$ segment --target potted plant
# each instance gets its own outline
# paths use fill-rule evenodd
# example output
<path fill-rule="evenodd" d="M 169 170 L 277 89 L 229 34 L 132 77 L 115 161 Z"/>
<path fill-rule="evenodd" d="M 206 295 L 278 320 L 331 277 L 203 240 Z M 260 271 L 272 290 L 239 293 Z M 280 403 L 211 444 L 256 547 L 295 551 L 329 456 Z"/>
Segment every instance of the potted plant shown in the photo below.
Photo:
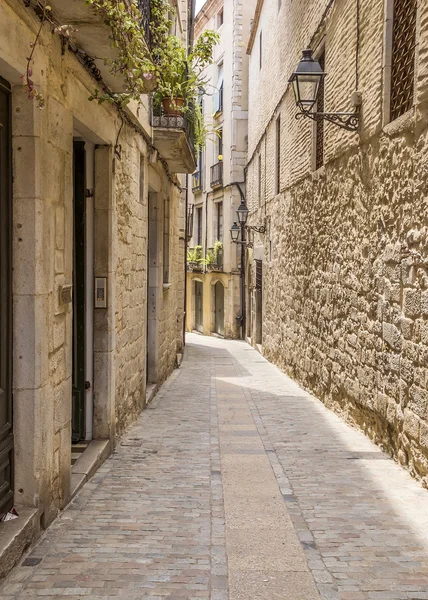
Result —
<path fill-rule="evenodd" d="M 210 248 L 206 254 L 205 259 L 203 259 L 203 263 L 207 268 L 209 270 L 220 270 L 222 266 L 222 256 L 223 246 L 222 242 L 217 240 L 212 248 Z"/>
<path fill-rule="evenodd" d="M 187 115 L 192 126 L 195 146 L 198 149 L 205 144 L 205 139 L 209 132 L 205 124 L 201 106 L 198 100 L 203 93 L 208 82 L 204 75 L 205 68 L 212 64 L 214 47 L 219 41 L 219 34 L 209 30 L 202 33 L 191 50 L 188 54 L 177 36 L 169 35 L 163 28 L 161 32 L 156 32 L 155 37 L 157 43 L 153 50 L 157 65 L 157 89 L 154 95 L 154 108 L 162 107 L 164 114 L 170 116 L 176 116 Z"/>
<path fill-rule="evenodd" d="M 189 270 L 200 267 L 203 260 L 202 257 L 202 246 L 199 245 L 193 248 L 189 248 L 187 251 L 187 263 Z"/>

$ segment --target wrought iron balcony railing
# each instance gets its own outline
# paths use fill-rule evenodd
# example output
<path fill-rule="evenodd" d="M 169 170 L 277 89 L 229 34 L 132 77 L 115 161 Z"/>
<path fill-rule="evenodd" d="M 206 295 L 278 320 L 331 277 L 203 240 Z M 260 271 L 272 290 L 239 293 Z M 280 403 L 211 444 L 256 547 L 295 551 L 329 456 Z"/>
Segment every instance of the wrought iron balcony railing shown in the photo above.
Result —
<path fill-rule="evenodd" d="M 211 187 L 214 188 L 221 187 L 223 184 L 223 164 L 222 160 L 211 167 Z"/>
<path fill-rule="evenodd" d="M 211 261 L 206 264 L 207 271 L 223 271 L 223 250 L 219 250 L 215 256 L 215 253 L 214 248 L 209 248 L 208 251 L 211 255 L 215 257 L 215 259 Z"/>
<path fill-rule="evenodd" d="M 192 191 L 195 193 L 200 193 L 202 190 L 202 172 L 198 171 L 193 174 Z"/>
<path fill-rule="evenodd" d="M 173 173 L 194 173 L 196 166 L 196 152 L 194 144 L 195 137 L 193 123 L 191 117 L 191 107 L 184 112 L 177 108 L 171 108 L 171 113 L 166 112 L 162 106 L 153 106 L 152 111 L 151 124 L 153 128 L 154 140 L 154 144 L 168 164 Z"/>

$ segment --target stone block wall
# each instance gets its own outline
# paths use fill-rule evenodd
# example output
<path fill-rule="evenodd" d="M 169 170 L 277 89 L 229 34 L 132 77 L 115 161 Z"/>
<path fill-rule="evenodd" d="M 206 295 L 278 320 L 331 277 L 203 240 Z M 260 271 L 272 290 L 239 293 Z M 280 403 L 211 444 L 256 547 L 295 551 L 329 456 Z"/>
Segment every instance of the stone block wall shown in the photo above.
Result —
<path fill-rule="evenodd" d="M 322 16 L 328 2 L 283 2 L 279 14 L 277 1 L 265 0 L 258 27 L 267 30 L 263 36 L 265 60 L 260 70 L 256 35 L 250 58 L 249 159 L 248 176 L 250 224 L 266 219 L 267 235 L 256 236 L 255 249 L 263 258 L 263 353 L 345 418 L 364 430 L 371 438 L 428 486 L 428 307 L 428 223 L 426 217 L 428 146 L 427 105 L 428 8 L 419 3 L 416 55 L 415 107 L 389 124 L 385 96 L 388 57 L 387 30 L 390 5 L 379 0 L 362 3 L 358 34 L 355 2 L 337 0 L 323 21 Z M 363 98 L 359 133 L 346 132 L 332 125 L 325 124 L 325 165 L 314 171 L 314 128 L 311 121 L 296 121 L 294 97 L 286 82 L 299 61 L 301 50 L 310 44 L 314 51 L 326 44 L 326 111 L 351 111 L 350 96 L 355 87 L 356 64 L 358 73 L 358 88 Z M 275 194 L 276 166 L 276 118 L 281 115 L 280 194 Z M 356 63 L 357 41 L 360 55 Z"/>
<path fill-rule="evenodd" d="M 47 525 L 70 499 L 73 305 L 60 303 L 60 287 L 73 282 L 73 139 L 84 139 L 95 149 L 94 218 L 94 275 L 107 278 L 107 309 L 95 309 L 94 321 L 94 438 L 114 440 L 144 407 L 146 396 L 147 263 L 149 164 L 159 183 L 159 194 L 170 199 L 171 208 L 170 253 L 171 284 L 160 300 L 158 330 L 160 345 L 157 369 L 159 384 L 171 372 L 182 343 L 184 261 L 183 228 L 184 211 L 179 178 L 167 174 L 161 163 L 153 158 L 152 149 L 134 127 L 125 124 L 120 135 L 122 154 L 120 160 L 113 151 L 121 121 L 113 107 L 87 101 L 97 83 L 69 50 L 62 53 L 60 38 L 52 33 L 49 25 L 44 26 L 35 54 L 33 77 L 47 101 L 43 111 L 28 99 L 20 78 L 26 67 L 26 59 L 41 23 L 33 10 L 11 0 L 0 3 L 0 76 L 10 83 L 12 91 L 13 217 L 13 340 L 15 467 L 15 504 L 38 507 L 41 526 Z M 148 140 L 146 108 L 139 123 Z"/>

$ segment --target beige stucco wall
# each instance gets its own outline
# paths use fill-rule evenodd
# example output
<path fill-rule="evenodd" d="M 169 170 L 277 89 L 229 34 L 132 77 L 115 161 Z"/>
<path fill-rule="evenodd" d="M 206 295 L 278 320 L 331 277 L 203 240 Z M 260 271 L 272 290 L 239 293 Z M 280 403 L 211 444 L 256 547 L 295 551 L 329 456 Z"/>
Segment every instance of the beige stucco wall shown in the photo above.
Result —
<path fill-rule="evenodd" d="M 266 217 L 268 234 L 256 237 L 255 251 L 263 260 L 263 353 L 344 417 L 362 428 L 372 439 L 428 484 L 428 365 L 427 250 L 428 232 L 426 218 L 427 174 L 427 38 L 428 8 L 419 2 L 415 107 L 393 123 L 387 124 L 384 94 L 388 47 L 385 41 L 385 2 L 377 0 L 362 4 L 360 28 L 359 88 L 363 97 L 360 133 L 349 133 L 326 123 L 325 132 L 325 166 L 313 172 L 313 124 L 309 121 L 296 121 L 294 99 L 286 82 L 316 30 L 313 50 L 323 38 L 326 45 L 326 111 L 353 110 L 348 99 L 355 86 L 356 14 L 355 3 L 348 0 L 336 1 L 324 25 L 319 21 L 328 2 L 283 3 L 280 12 L 276 0 L 264 1 L 259 26 L 264 31 L 263 66 L 259 70 L 257 36 L 250 59 L 249 193 L 252 223 Z M 275 119 L 281 113 L 281 192 L 275 197 Z M 262 157 L 261 194 L 259 198 L 258 155 Z"/>
<path fill-rule="evenodd" d="M 196 330 L 195 311 L 195 280 L 203 283 L 203 331 L 199 331 L 205 335 L 209 336 L 216 333 L 216 326 L 215 313 L 216 309 L 215 292 L 215 286 L 218 281 L 223 285 L 224 299 L 224 338 L 235 338 L 239 337 L 239 329 L 237 318 L 240 313 L 240 279 L 238 274 L 232 275 L 227 273 L 217 272 L 187 272 L 187 284 L 188 288 L 186 314 L 186 331 L 191 332 Z"/>
<path fill-rule="evenodd" d="M 95 309 L 94 334 L 94 437 L 114 440 L 136 416 L 145 404 L 146 370 L 148 196 L 149 188 L 170 203 L 170 282 L 166 289 L 158 285 L 156 339 L 159 350 L 156 367 L 156 383 L 161 382 L 173 369 L 182 344 L 184 269 L 184 206 L 178 178 L 168 176 L 139 133 L 125 123 L 120 138 L 122 158 L 115 157 L 113 149 L 121 121 L 113 108 L 87 101 L 96 84 L 70 51 L 61 52 L 61 40 L 45 26 L 35 53 L 34 78 L 46 99 L 46 108 L 40 111 L 27 97 L 21 79 L 39 23 L 32 9 L 10 0 L 0 4 L 0 75 L 12 85 L 13 147 L 13 346 L 15 463 L 15 503 L 39 508 L 41 524 L 45 527 L 69 500 L 71 455 L 72 305 L 59 303 L 59 286 L 72 283 L 73 245 L 73 136 L 95 144 L 94 223 L 94 275 L 108 277 L 108 309 Z M 160 230 L 157 270 L 163 269 L 162 239 Z M 147 110 L 143 109 L 139 118 L 141 128 L 148 128 Z"/>

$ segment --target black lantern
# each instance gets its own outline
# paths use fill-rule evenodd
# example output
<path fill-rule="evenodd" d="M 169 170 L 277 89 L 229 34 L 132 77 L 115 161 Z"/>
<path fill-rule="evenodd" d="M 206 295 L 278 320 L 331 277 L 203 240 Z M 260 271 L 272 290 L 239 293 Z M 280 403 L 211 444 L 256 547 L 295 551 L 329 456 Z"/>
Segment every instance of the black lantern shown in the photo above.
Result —
<path fill-rule="evenodd" d="M 318 122 L 324 120 L 334 124 L 349 131 L 357 131 L 359 126 L 359 121 L 360 107 L 362 100 L 361 93 L 355 90 L 351 97 L 354 108 L 353 112 L 319 112 L 312 110 L 317 102 L 320 86 L 326 76 L 319 62 L 313 59 L 312 54 L 312 50 L 306 48 L 295 72 L 290 76 L 289 83 L 293 84 L 293 89 L 297 107 L 301 110 L 296 115 L 296 119 L 307 118 Z"/>
<path fill-rule="evenodd" d="M 232 242 L 236 243 L 238 241 L 240 232 L 240 227 L 236 224 L 238 223 L 234 222 L 230 230 L 230 231 Z"/>
<path fill-rule="evenodd" d="M 240 225 L 246 225 L 247 220 L 249 212 L 249 211 L 246 204 L 243 199 L 237 211 L 238 218 Z"/>
<path fill-rule="evenodd" d="M 290 78 L 288 82 L 292 83 L 297 105 L 302 111 L 306 112 L 310 111 L 317 101 L 318 93 L 320 85 L 326 74 L 322 69 L 318 61 L 313 59 L 311 49 L 307 49 L 303 51 L 302 58 L 295 71 Z"/>

